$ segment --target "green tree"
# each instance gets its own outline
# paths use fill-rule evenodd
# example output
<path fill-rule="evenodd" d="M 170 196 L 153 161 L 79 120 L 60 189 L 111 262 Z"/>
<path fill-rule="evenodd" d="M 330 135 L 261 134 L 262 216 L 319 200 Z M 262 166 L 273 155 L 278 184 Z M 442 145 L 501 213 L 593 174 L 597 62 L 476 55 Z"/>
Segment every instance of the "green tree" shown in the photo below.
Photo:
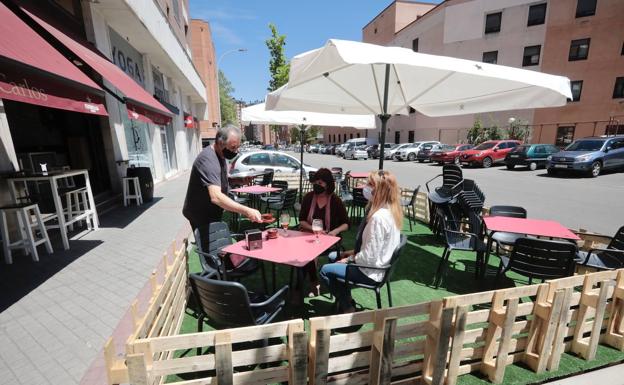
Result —
<path fill-rule="evenodd" d="M 234 89 L 231 83 L 227 78 L 223 72 L 224 71 L 219 70 L 219 78 L 218 76 L 219 84 L 220 105 L 221 117 L 221 122 L 222 126 L 229 124 L 236 124 L 236 105 L 232 96 L 231 96 L 234 91 Z"/>
<path fill-rule="evenodd" d="M 529 140 L 531 136 L 532 132 L 530 125 L 525 121 L 520 119 L 510 118 L 509 121 L 509 125 L 507 129 L 507 135 L 508 139 L 520 140 L 525 142 Z"/>
<path fill-rule="evenodd" d="M 269 69 L 271 76 L 269 83 L 268 91 L 273 91 L 277 89 L 288 82 L 290 65 L 287 60 L 285 54 L 284 47 L 286 43 L 286 35 L 280 34 L 278 33 L 277 28 L 273 23 L 269 23 L 269 28 L 271 31 L 271 37 L 264 42 L 269 50 L 270 56 Z"/>
<path fill-rule="evenodd" d="M 472 127 L 468 130 L 467 136 L 467 140 L 469 144 L 471 144 L 475 145 L 483 141 L 483 137 L 484 131 L 481 120 L 477 117 L 474 122 Z"/>

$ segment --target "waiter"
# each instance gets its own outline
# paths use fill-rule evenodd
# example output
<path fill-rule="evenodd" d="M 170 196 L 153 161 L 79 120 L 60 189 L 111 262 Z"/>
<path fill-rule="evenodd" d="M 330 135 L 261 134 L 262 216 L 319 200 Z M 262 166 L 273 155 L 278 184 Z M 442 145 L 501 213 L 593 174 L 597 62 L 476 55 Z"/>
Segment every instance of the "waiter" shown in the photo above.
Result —
<path fill-rule="evenodd" d="M 261 215 L 258 210 L 239 204 L 227 196 L 229 190 L 226 160 L 232 160 L 238 153 L 242 134 L 238 127 L 231 125 L 218 128 L 214 144 L 203 149 L 194 162 L 191 173 L 183 209 L 183 214 L 189 221 L 194 230 L 203 225 L 221 221 L 224 210 L 243 215 L 253 222 L 261 222 Z"/>

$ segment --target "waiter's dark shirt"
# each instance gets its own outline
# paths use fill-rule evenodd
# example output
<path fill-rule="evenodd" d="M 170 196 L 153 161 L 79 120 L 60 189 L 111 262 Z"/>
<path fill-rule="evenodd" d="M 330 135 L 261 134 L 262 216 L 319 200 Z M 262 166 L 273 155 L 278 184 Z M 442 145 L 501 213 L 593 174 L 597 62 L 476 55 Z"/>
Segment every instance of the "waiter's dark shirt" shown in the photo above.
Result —
<path fill-rule="evenodd" d="M 219 158 L 212 147 L 208 146 L 201 151 L 194 162 L 191 173 L 186 196 L 183 208 L 183 214 L 190 222 L 192 227 L 195 228 L 209 223 L 221 221 L 223 212 L 223 209 L 212 203 L 208 191 L 208 185 L 220 186 L 223 193 L 227 194 L 229 190 L 227 172 L 227 164 L 225 160 Z"/>

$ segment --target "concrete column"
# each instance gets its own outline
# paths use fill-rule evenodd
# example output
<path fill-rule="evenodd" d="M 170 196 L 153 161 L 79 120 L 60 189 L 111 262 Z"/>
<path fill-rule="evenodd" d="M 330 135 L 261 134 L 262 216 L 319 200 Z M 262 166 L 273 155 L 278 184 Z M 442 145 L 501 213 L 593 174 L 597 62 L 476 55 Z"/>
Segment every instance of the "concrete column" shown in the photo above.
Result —
<path fill-rule="evenodd" d="M 11 172 L 19 169 L 19 163 L 18 163 L 6 114 L 3 101 L 0 98 L 0 172 Z M 8 185 L 5 179 L 0 179 L 0 205 L 9 204 L 11 201 Z"/>

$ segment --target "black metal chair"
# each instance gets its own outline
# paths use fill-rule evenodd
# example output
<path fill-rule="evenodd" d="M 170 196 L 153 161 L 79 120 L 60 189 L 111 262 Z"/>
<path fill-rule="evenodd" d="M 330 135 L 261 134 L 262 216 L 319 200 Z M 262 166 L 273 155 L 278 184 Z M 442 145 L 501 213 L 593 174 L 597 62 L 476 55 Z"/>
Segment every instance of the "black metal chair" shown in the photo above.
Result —
<path fill-rule="evenodd" d="M 495 252 L 498 257 L 500 257 L 500 245 L 504 246 L 513 247 L 517 239 L 525 237 L 527 235 L 522 234 L 502 232 L 495 232 L 489 237 L 491 238 L 490 243 L 496 243 L 496 247 Z M 497 216 L 519 218 L 527 218 L 527 210 L 518 206 L 511 206 L 498 205 L 490 207 L 489 216 Z M 485 261 L 485 267 L 488 263 L 490 250 L 488 250 Z"/>
<path fill-rule="evenodd" d="M 275 197 L 269 197 L 266 202 L 267 204 L 267 210 L 272 210 L 276 211 L 276 217 L 279 218 L 282 212 L 291 213 L 295 220 L 298 224 L 298 219 L 297 214 L 295 208 L 295 204 L 297 200 L 298 189 L 288 189 L 281 192 L 279 196 Z"/>
<path fill-rule="evenodd" d="M 446 245 L 439 263 L 433 283 L 434 288 L 438 288 L 441 282 L 444 271 L 449 259 L 452 250 L 471 251 L 476 253 L 475 270 L 475 276 L 478 278 L 480 274 L 480 267 L 483 263 L 484 255 L 487 248 L 484 238 L 482 218 L 475 213 L 469 213 L 467 221 L 461 221 L 455 220 L 451 217 L 443 217 L 442 220 Z M 467 231 L 463 231 L 462 228 L 467 226 Z"/>
<path fill-rule="evenodd" d="M 273 321 L 286 305 L 286 300 L 289 288 L 287 284 L 270 297 L 265 295 L 258 295 L 251 293 L 240 283 L 211 279 L 198 274 L 190 274 L 189 279 L 198 309 L 198 332 L 203 331 L 203 322 L 207 318 L 218 327 L 227 328 L 267 324 Z"/>
<path fill-rule="evenodd" d="M 214 222 L 209 224 L 198 227 L 194 232 L 198 255 L 202 269 L 202 275 L 207 276 L 215 276 L 221 280 L 226 280 L 230 279 L 237 280 L 255 273 L 257 270 L 261 270 L 265 292 L 268 292 L 267 287 L 265 270 L 262 263 L 255 259 L 249 258 L 245 258 L 236 265 L 232 262 L 229 254 L 223 252 L 222 249 L 232 243 L 232 238 L 240 240 L 245 237 L 241 234 L 231 234 L 227 224 L 223 222 Z"/>
<path fill-rule="evenodd" d="M 435 188 L 436 192 L 441 195 L 448 196 L 454 195 L 458 193 L 462 186 L 463 178 L 463 174 L 462 169 L 458 166 L 453 164 L 449 164 L 442 167 L 442 174 L 438 175 L 426 182 L 426 187 L 428 192 L 430 192 L 429 183 L 442 176 L 442 185 Z"/>
<path fill-rule="evenodd" d="M 368 200 L 364 197 L 362 188 L 352 188 L 352 203 L 350 208 L 351 210 L 350 217 L 352 221 L 356 219 L 361 220 L 365 212 L 366 207 L 368 204 Z"/>
<path fill-rule="evenodd" d="M 257 185 L 266 186 L 270 184 L 272 184 L 274 176 L 274 169 L 270 168 L 266 168 L 264 169 L 265 173 L 260 177 L 259 177 L 255 180 L 255 184 Z"/>
<path fill-rule="evenodd" d="M 400 238 L 400 242 L 393 253 L 389 264 L 380 267 L 361 264 L 351 263 L 347 264 L 347 268 L 345 276 L 345 279 L 338 279 L 339 282 L 343 282 L 347 287 L 352 286 L 373 290 L 376 292 L 377 309 L 381 309 L 382 307 L 380 291 L 383 286 L 387 285 L 389 307 L 393 307 L 390 280 L 391 276 L 397 265 L 399 260 L 400 254 L 406 243 L 407 239 L 405 235 L 401 233 Z M 362 283 L 354 282 L 349 279 L 349 272 L 357 268 L 370 269 L 385 272 L 381 281 L 371 285 Z"/>
<path fill-rule="evenodd" d="M 606 248 L 591 248 L 588 252 L 580 251 L 577 254 L 576 260 L 577 264 L 601 270 L 610 270 L 624 268 L 624 226 L 622 226 L 617 231 Z"/>
<path fill-rule="evenodd" d="M 401 206 L 405 209 L 407 209 L 407 215 L 410 227 L 410 231 L 412 231 L 412 222 L 415 221 L 415 207 L 416 199 L 420 188 L 419 184 L 414 190 L 410 198 L 401 198 Z"/>
<path fill-rule="evenodd" d="M 353 195 L 350 188 L 350 171 L 347 171 L 342 179 L 339 184 L 340 186 L 339 196 L 347 208 L 348 210 L 353 201 Z"/>
<path fill-rule="evenodd" d="M 496 278 L 497 282 L 500 276 L 508 271 L 512 271 L 529 278 L 528 284 L 531 284 L 534 277 L 543 280 L 560 278 L 573 275 L 574 271 L 574 263 L 577 250 L 576 245 L 570 242 L 555 241 L 531 238 L 519 238 L 515 243 L 513 250 L 510 256 L 501 256 L 501 260 Z"/>
<path fill-rule="evenodd" d="M 279 198 L 282 192 L 288 190 L 289 186 L 288 181 L 278 180 L 274 180 L 271 187 L 280 188 L 281 190 L 277 192 L 270 193 L 266 196 L 263 196 L 260 198 L 262 202 L 266 205 L 268 200 L 271 199 Z"/>

